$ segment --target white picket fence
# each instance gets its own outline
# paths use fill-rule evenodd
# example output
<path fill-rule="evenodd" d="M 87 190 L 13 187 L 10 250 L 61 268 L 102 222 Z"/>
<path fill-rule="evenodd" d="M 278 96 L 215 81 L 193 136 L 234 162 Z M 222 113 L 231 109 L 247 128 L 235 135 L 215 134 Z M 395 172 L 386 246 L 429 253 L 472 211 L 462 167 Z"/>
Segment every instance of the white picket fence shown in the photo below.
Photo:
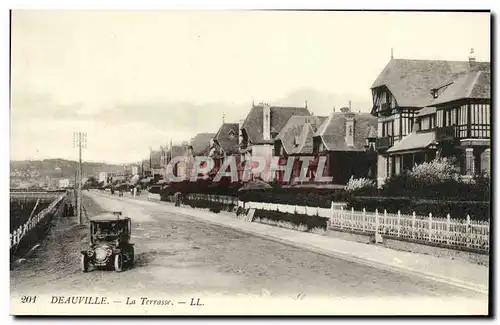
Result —
<path fill-rule="evenodd" d="M 415 214 L 409 215 L 398 213 L 389 213 L 385 211 L 368 212 L 364 209 L 360 211 L 344 209 L 345 204 L 333 202 L 330 208 L 325 208 L 305 206 L 258 202 L 246 202 L 238 201 L 236 197 L 202 194 L 188 194 L 188 199 L 199 199 L 235 205 L 247 209 L 263 210 L 302 214 L 329 218 L 328 227 L 332 229 L 370 234 L 379 234 L 386 237 L 461 249 L 472 249 L 489 253 L 489 241 L 490 225 L 488 221 L 471 220 L 470 215 L 460 219 L 452 218 L 449 214 L 444 218 L 435 217 L 430 214 L 426 216 L 420 216 Z"/>
<path fill-rule="evenodd" d="M 22 225 L 21 225 L 10 234 L 10 248 L 12 248 L 19 244 L 24 236 L 25 236 L 41 222 L 56 206 L 56 205 L 66 198 L 66 194 L 60 194 L 55 200 L 51 202 L 49 206 L 44 209 L 27 221 Z M 41 192 L 43 198 L 48 196 L 44 196 Z"/>
<path fill-rule="evenodd" d="M 489 238 L 490 226 L 488 221 L 471 220 L 468 215 L 463 219 L 452 218 L 448 213 L 447 218 L 437 218 L 429 214 L 428 216 L 406 215 L 399 212 L 395 214 L 377 211 L 373 212 L 351 210 L 345 210 L 342 205 L 338 206 L 333 205 L 329 208 L 309 207 L 257 202 L 240 202 L 239 205 L 246 208 L 302 214 L 329 218 L 329 228 L 355 232 L 359 232 L 373 234 L 377 233 L 387 237 L 400 238 L 405 240 L 414 241 L 458 248 L 468 248 L 486 252 L 489 252 Z"/>
<path fill-rule="evenodd" d="M 382 212 L 377 211 L 372 212 L 350 210 L 334 210 L 330 222 L 330 227 L 344 230 L 376 233 L 377 232 L 382 235 L 402 239 L 458 248 L 471 248 L 476 250 L 489 252 L 489 238 L 490 226 L 488 221 L 471 220 L 470 216 L 461 219 L 453 218 L 449 214 L 444 218 L 434 217 L 431 213 L 427 216 L 419 216 L 414 213 L 411 216 L 399 213 L 387 213 L 386 209 Z"/>

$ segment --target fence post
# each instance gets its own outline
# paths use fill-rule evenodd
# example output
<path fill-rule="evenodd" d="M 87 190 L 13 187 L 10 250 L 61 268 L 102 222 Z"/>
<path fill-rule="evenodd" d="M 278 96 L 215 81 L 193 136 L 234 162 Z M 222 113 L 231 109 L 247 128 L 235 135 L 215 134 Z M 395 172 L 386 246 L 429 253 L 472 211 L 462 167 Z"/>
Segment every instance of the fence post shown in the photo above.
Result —
<path fill-rule="evenodd" d="M 428 240 L 431 241 L 432 241 L 432 213 L 429 213 L 429 219 L 428 223 L 429 231 L 429 236 Z"/>
<path fill-rule="evenodd" d="M 331 205 L 331 215 L 333 219 L 334 213 L 334 204 L 332 200 Z"/>
<path fill-rule="evenodd" d="M 447 214 L 446 227 L 446 235 L 447 241 L 446 239 L 448 246 L 450 243 L 450 230 L 451 218 L 450 214 Z"/>
<path fill-rule="evenodd" d="M 339 219 L 340 229 L 343 229 L 343 214 L 344 210 L 342 206 L 341 207 Z"/>
<path fill-rule="evenodd" d="M 379 218 L 378 209 L 376 209 L 375 212 L 375 233 L 377 236 L 379 229 L 378 229 L 379 227 Z"/>
<path fill-rule="evenodd" d="M 317 216 L 319 216 L 320 212 L 320 208 L 318 205 L 317 210 Z"/>
<path fill-rule="evenodd" d="M 349 223 L 350 229 L 353 230 L 354 228 L 354 209 L 352 206 L 351 211 L 351 219 Z"/>
<path fill-rule="evenodd" d="M 388 210 L 384 209 L 384 215 L 382 227 L 383 227 L 383 233 L 387 232 L 386 231 L 387 219 L 387 211 Z"/>
<path fill-rule="evenodd" d="M 362 219 L 363 218 L 362 223 L 363 227 L 362 225 L 363 231 L 366 231 L 366 210 L 367 209 L 363 208 L 363 215 Z"/>
<path fill-rule="evenodd" d="M 471 216 L 467 215 L 466 222 L 466 239 L 467 247 L 470 247 L 470 242 L 471 242 L 470 238 L 471 226 L 471 222 L 470 217 Z"/>
<path fill-rule="evenodd" d="M 412 238 L 415 239 L 415 232 L 416 216 L 415 211 L 413 211 L 412 218 Z"/>
<path fill-rule="evenodd" d="M 400 210 L 398 210 L 397 219 L 397 237 L 400 237 L 401 227 L 401 215 Z"/>
<path fill-rule="evenodd" d="M 294 213 L 297 214 L 297 205 L 295 205 L 294 209 Z"/>

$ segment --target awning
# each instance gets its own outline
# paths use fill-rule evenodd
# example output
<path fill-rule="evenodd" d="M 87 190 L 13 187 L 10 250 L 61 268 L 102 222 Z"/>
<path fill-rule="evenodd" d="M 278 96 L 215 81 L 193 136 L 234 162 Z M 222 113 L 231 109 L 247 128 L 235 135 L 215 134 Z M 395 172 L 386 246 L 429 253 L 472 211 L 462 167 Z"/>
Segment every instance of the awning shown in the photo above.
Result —
<path fill-rule="evenodd" d="M 392 153 L 410 151 L 416 151 L 428 148 L 431 145 L 435 142 L 435 132 L 415 132 L 408 135 L 398 142 L 393 146 L 387 150 L 387 153 Z"/>
<path fill-rule="evenodd" d="M 418 117 L 430 115 L 436 114 L 436 108 L 434 107 L 425 107 L 418 111 Z"/>

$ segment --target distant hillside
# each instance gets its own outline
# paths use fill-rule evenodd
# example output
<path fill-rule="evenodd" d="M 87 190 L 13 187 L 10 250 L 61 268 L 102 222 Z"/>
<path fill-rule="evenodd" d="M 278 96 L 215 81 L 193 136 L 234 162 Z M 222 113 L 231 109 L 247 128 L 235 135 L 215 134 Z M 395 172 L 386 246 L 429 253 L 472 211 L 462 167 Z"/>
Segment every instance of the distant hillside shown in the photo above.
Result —
<path fill-rule="evenodd" d="M 11 177 L 15 177 L 35 179 L 44 179 L 48 176 L 50 178 L 74 178 L 77 170 L 78 162 L 62 159 L 46 159 L 42 160 L 38 160 L 10 161 L 10 173 Z M 83 177 L 97 176 L 99 172 L 124 172 L 124 165 L 114 165 L 96 162 L 82 162 Z"/>

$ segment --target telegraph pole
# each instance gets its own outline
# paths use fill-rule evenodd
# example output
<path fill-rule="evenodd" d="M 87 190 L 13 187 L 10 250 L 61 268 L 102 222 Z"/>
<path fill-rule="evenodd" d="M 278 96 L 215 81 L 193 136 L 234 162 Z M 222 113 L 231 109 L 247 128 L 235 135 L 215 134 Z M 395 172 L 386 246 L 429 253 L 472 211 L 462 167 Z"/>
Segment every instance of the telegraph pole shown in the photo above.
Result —
<path fill-rule="evenodd" d="M 77 212 L 78 224 L 82 225 L 82 202 L 81 204 L 82 198 L 82 171 L 83 173 L 82 164 L 82 148 L 86 148 L 87 136 L 86 132 L 74 132 L 74 146 L 78 147 L 79 158 L 79 162 L 77 170 L 77 198 L 76 202 L 77 206 Z"/>

